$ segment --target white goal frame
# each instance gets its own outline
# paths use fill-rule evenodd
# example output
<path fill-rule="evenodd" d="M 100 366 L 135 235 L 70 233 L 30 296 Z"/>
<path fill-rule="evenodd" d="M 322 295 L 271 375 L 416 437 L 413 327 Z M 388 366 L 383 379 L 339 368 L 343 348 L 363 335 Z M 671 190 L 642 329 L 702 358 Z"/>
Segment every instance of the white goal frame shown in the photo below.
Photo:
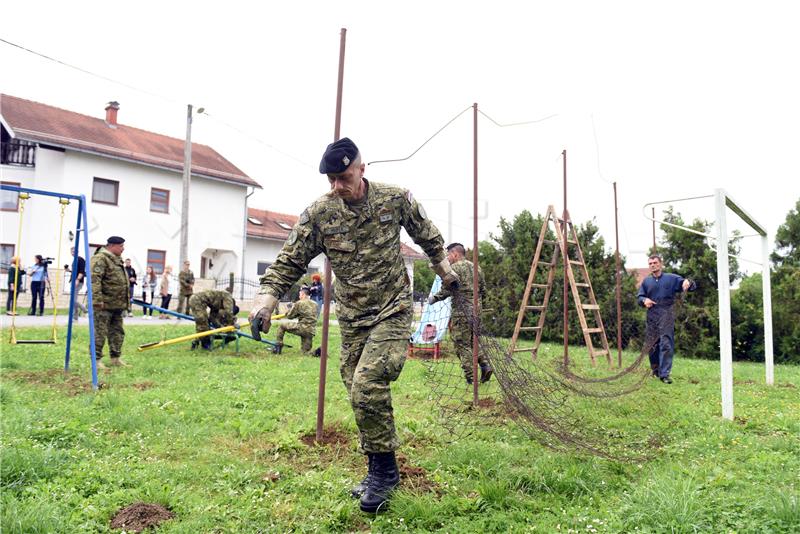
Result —
<path fill-rule="evenodd" d="M 732 350 L 732 330 L 730 306 L 729 255 L 724 252 L 728 250 L 730 237 L 727 227 L 727 207 L 732 211 L 761 237 L 762 249 L 762 285 L 766 384 L 772 386 L 774 382 L 772 311 L 769 254 L 770 241 L 767 230 L 751 216 L 722 189 L 715 189 L 714 194 L 705 196 L 654 202 L 646 204 L 643 208 L 644 217 L 649 220 L 684 230 L 716 240 L 717 246 L 717 268 L 719 311 L 720 363 L 721 377 L 721 401 L 723 419 L 734 420 Z M 656 205 L 703 198 L 713 198 L 715 207 L 715 234 L 709 234 L 651 217 L 646 212 L 647 208 Z"/>

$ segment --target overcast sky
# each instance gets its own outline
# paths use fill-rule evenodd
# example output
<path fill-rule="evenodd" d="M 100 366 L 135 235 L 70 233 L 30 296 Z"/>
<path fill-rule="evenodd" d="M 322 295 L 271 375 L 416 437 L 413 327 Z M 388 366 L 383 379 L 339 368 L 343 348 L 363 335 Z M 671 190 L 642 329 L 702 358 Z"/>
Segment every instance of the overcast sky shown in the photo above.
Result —
<path fill-rule="evenodd" d="M 183 138 L 187 103 L 205 107 L 209 115 L 195 118 L 192 140 L 210 145 L 265 187 L 251 198 L 251 207 L 296 214 L 327 189 L 327 182 L 316 170 L 323 149 L 333 138 L 340 29 L 347 28 L 342 134 L 356 141 L 366 161 L 406 157 L 455 116 L 476 102 L 482 112 L 501 124 L 549 118 L 535 124 L 500 128 L 482 115 L 479 119 L 480 237 L 496 232 L 500 217 L 512 218 L 523 209 L 543 213 L 550 203 L 562 210 L 562 150 L 568 150 L 569 210 L 577 223 L 595 218 L 611 248 L 614 242 L 612 181 L 618 181 L 621 250 L 631 267 L 647 265 L 643 253 L 651 243 L 651 223 L 642 216 L 644 203 L 712 194 L 722 187 L 773 234 L 800 196 L 800 95 L 798 18 L 791 2 L 417 2 L 321 2 L 112 2 L 5 2 L 0 37 L 137 89 L 108 82 L 0 43 L 0 91 L 101 118 L 106 101 L 120 101 L 120 123 Z M 472 243 L 472 110 L 460 116 L 407 162 L 369 165 L 366 177 L 411 188 L 448 239 Z M 712 199 L 674 203 L 685 218 L 714 219 Z M 744 255 L 757 260 L 760 247 L 751 237 Z M 731 217 L 728 227 L 745 229 Z"/>

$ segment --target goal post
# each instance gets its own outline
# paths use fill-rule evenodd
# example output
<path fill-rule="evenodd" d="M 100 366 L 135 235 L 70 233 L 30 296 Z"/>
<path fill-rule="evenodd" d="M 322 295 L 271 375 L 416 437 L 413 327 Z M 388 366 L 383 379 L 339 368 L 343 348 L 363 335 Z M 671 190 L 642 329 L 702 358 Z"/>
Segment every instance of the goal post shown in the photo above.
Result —
<path fill-rule="evenodd" d="M 772 310 L 769 253 L 770 243 L 768 233 L 763 225 L 759 223 L 723 189 L 715 189 L 714 194 L 680 199 L 652 202 L 644 205 L 643 212 L 646 219 L 697 234 L 716 241 L 719 321 L 721 396 L 722 414 L 725 419 L 733 420 L 734 416 L 733 400 L 732 329 L 730 302 L 730 276 L 728 246 L 730 239 L 727 222 L 728 208 L 760 236 L 762 256 L 761 260 L 765 366 L 766 384 L 772 386 L 774 382 Z M 715 234 L 710 234 L 649 216 L 646 211 L 649 206 L 713 197 L 715 208 Z"/>

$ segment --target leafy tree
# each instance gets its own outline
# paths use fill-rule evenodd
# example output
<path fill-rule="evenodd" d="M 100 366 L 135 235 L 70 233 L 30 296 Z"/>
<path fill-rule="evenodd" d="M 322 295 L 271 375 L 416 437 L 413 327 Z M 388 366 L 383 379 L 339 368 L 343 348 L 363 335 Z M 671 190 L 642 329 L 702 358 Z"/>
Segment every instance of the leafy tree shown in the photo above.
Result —
<path fill-rule="evenodd" d="M 739 359 L 764 362 L 764 338 L 762 280 L 761 274 L 755 274 L 743 279 L 737 289 L 731 294 L 731 314 L 733 351 L 734 359 Z"/>
<path fill-rule="evenodd" d="M 798 199 L 794 209 L 789 212 L 784 223 L 779 227 L 775 237 L 776 250 L 771 254 L 771 259 L 776 270 L 780 270 L 781 267 L 800 267 L 800 199 Z"/>
<path fill-rule="evenodd" d="M 777 229 L 775 241 L 776 248 L 771 257 L 774 269 L 772 289 L 774 348 L 776 361 L 800 363 L 800 200 L 798 200 L 794 209 L 788 212 L 785 222 Z"/>
<path fill-rule="evenodd" d="M 414 277 L 413 281 L 414 295 L 414 299 L 418 301 L 427 297 L 436 276 L 432 269 L 428 260 L 416 260 L 414 263 Z"/>

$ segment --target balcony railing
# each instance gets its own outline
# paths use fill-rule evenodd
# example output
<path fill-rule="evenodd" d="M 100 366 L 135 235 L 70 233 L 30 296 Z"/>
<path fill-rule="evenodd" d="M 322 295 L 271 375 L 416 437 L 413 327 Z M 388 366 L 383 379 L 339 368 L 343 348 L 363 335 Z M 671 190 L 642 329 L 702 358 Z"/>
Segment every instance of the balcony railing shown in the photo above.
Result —
<path fill-rule="evenodd" d="M 31 167 L 35 166 L 36 145 L 26 141 L 13 139 L 0 144 L 0 164 L 22 166 L 27 167 Z"/>

